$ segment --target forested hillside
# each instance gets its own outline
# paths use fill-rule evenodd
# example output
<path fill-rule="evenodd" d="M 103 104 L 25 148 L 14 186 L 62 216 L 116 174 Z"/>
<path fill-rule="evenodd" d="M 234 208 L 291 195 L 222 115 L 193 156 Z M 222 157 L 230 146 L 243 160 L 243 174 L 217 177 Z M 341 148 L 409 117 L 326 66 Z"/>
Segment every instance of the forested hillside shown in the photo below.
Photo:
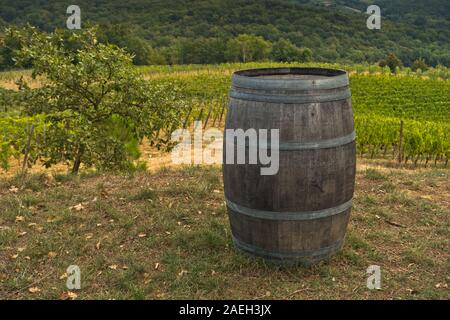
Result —
<path fill-rule="evenodd" d="M 374 1 L 360 0 L 335 0 L 336 5 L 343 5 L 364 11 L 370 3 L 378 4 L 382 9 L 382 13 L 387 17 L 400 20 L 410 20 L 418 22 L 423 21 L 437 19 L 450 19 L 450 1 L 434 0 L 423 1 L 421 0 L 379 0 L 375 2 Z M 305 3 L 306 1 L 299 0 L 299 2 Z M 324 2 L 319 0 L 314 2 Z"/>
<path fill-rule="evenodd" d="M 102 39 L 128 48 L 137 55 L 136 64 L 150 64 L 217 63 L 233 61 L 243 61 L 247 59 L 233 51 L 233 43 L 228 42 L 243 33 L 262 37 L 250 40 L 259 48 L 259 52 L 246 60 L 298 60 L 331 61 L 358 63 L 362 62 L 377 63 L 391 53 L 395 53 L 405 65 L 410 66 L 417 58 L 424 58 L 426 63 L 434 66 L 438 64 L 450 66 L 450 41 L 449 2 L 445 0 L 390 1 L 384 0 L 376 2 L 382 9 L 382 30 L 368 30 L 366 26 L 367 15 L 365 11 L 370 3 L 366 1 L 352 0 L 323 1 L 317 0 L 168 0 L 160 1 L 140 0 L 80 0 L 75 3 L 81 7 L 83 23 L 101 24 Z M 0 3 L 0 26 L 32 24 L 45 31 L 65 26 L 67 1 L 25 0 L 5 0 Z M 8 67 L 9 59 L 0 57 L 0 64 Z M 276 49 L 274 55 L 271 49 Z"/>

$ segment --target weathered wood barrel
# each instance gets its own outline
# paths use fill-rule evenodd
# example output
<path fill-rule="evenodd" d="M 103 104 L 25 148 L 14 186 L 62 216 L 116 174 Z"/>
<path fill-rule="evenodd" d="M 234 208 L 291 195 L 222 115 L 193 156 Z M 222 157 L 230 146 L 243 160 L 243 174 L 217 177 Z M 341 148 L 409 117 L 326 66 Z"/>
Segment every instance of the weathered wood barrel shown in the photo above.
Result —
<path fill-rule="evenodd" d="M 225 195 L 234 245 L 242 251 L 286 264 L 313 264 L 329 258 L 341 249 L 349 220 L 355 181 L 356 157 L 354 124 L 348 75 L 345 71 L 317 68 L 271 68 L 237 71 L 233 75 L 225 130 L 241 129 L 246 132 L 250 129 L 279 129 L 279 171 L 273 175 L 262 175 L 260 169 L 268 165 L 246 163 L 242 164 L 227 160 L 226 146 L 231 143 L 233 148 L 238 148 L 238 139 L 224 137 L 224 150 L 223 171 Z M 249 151 L 251 143 L 246 139 L 245 150 Z M 264 147 L 268 149 L 271 142 L 266 145 L 260 144 L 258 148 Z"/>

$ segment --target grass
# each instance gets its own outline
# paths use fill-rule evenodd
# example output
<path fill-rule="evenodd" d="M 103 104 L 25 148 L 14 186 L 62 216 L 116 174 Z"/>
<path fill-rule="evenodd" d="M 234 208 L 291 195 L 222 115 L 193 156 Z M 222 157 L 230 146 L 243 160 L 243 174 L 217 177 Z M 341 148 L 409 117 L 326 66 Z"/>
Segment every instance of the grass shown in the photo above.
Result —
<path fill-rule="evenodd" d="M 0 180 L 0 299 L 61 299 L 67 297 L 65 269 L 70 265 L 78 265 L 81 270 L 81 290 L 74 291 L 80 299 L 281 299 L 449 299 L 449 242 L 450 228 L 448 198 L 448 170 L 434 168 L 410 170 L 373 166 L 371 160 L 363 160 L 365 169 L 359 169 L 353 210 L 343 251 L 329 262 L 307 268 L 301 267 L 281 268 L 236 252 L 232 244 L 223 193 L 220 167 L 183 167 L 176 169 L 163 169 L 153 173 L 139 172 L 132 175 L 88 174 L 78 177 L 59 175 L 29 175 L 26 179 L 10 178 Z M 382 268 L 382 290 L 366 289 L 366 267 L 376 264 Z M 17 187 L 18 191 L 10 190 L 12 185 Z M 29 292 L 36 286 L 40 291 Z"/>
<path fill-rule="evenodd" d="M 366 169 L 364 173 L 365 177 L 366 178 L 372 180 L 384 180 L 386 179 L 384 175 L 382 173 L 375 169 L 371 168 L 367 169 Z"/>

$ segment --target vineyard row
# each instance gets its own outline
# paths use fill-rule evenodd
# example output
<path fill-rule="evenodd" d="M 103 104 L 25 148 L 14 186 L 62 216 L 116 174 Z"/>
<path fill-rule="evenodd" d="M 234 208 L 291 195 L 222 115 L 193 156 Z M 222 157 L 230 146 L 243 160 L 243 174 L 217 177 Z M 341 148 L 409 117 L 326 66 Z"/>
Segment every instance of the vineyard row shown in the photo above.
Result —
<path fill-rule="evenodd" d="M 450 154 L 450 125 L 441 122 L 419 121 L 408 119 L 401 120 L 396 118 L 367 113 L 355 116 L 355 124 L 357 136 L 357 150 L 359 155 L 364 157 L 377 158 L 381 157 L 394 159 L 401 162 L 424 163 L 424 164 L 442 162 L 447 165 Z M 16 116 L 0 117 L 0 167 L 7 168 L 11 156 L 20 159 L 25 158 L 30 165 L 38 158 L 37 146 L 44 141 L 52 124 L 46 123 L 44 115 L 34 117 L 26 117 Z M 193 98 L 185 109 L 181 112 L 180 125 L 184 128 L 190 128 L 195 121 L 202 121 L 203 128 L 212 127 L 223 127 L 228 103 L 226 95 L 215 100 Z M 159 135 L 170 137 L 170 132 L 160 132 Z"/>

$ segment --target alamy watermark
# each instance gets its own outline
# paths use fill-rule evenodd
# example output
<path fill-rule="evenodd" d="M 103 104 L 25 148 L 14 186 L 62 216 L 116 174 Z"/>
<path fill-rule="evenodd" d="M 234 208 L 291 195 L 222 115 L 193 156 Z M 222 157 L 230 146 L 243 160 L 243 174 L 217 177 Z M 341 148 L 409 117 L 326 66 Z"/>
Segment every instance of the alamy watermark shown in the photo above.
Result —
<path fill-rule="evenodd" d="M 367 8 L 366 12 L 369 16 L 366 22 L 367 28 L 371 30 L 377 30 L 381 29 L 381 8 L 377 5 L 371 5 Z M 66 13 L 70 15 L 67 20 L 66 23 L 67 28 L 71 30 L 76 30 L 81 29 L 81 8 L 77 5 L 71 5 L 67 7 Z"/>
<path fill-rule="evenodd" d="M 81 29 L 81 10 L 79 6 L 77 5 L 71 5 L 67 8 L 66 13 L 70 15 L 66 21 L 66 25 L 68 29 L 73 30 Z"/>
<path fill-rule="evenodd" d="M 376 265 L 371 265 L 367 268 L 366 273 L 370 275 L 367 279 L 367 288 L 371 290 L 375 289 L 380 290 L 381 288 L 381 270 L 380 266 Z"/>
<path fill-rule="evenodd" d="M 250 128 L 244 131 L 243 129 L 225 129 L 225 146 L 223 146 L 223 141 L 224 133 L 220 130 L 216 128 L 210 128 L 203 132 L 201 120 L 194 123 L 194 129 L 193 133 L 186 129 L 179 129 L 174 131 L 171 136 L 173 142 L 179 142 L 171 152 L 172 162 L 175 164 L 223 164 L 223 152 L 225 152 L 225 164 L 241 164 L 262 165 L 260 171 L 261 175 L 277 175 L 279 168 L 279 129 L 258 129 Z"/>
<path fill-rule="evenodd" d="M 81 272 L 79 266 L 75 265 L 71 265 L 67 268 L 66 272 L 67 276 L 66 287 L 70 290 L 80 290 L 81 288 Z"/>
<path fill-rule="evenodd" d="M 372 30 L 376 29 L 377 30 L 381 29 L 381 10 L 379 6 L 375 5 L 372 5 L 367 8 L 367 14 L 369 14 L 370 15 L 367 20 L 366 24 L 368 29 Z"/>

